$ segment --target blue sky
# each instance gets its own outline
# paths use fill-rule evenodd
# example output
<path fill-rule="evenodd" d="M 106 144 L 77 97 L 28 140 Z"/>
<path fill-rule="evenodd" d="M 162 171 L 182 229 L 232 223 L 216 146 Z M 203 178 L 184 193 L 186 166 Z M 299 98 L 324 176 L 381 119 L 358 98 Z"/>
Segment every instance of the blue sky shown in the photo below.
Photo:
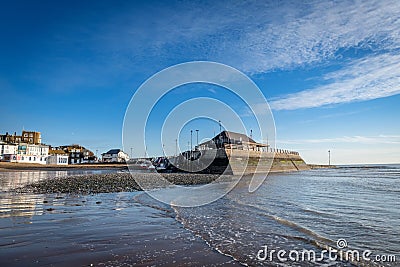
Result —
<path fill-rule="evenodd" d="M 357 163 L 389 163 L 400 162 L 400 127 L 398 122 L 400 93 L 400 3 L 396 1 L 308 1 L 304 4 L 297 1 L 77 1 L 3 1 L 0 13 L 0 85 L 2 104 L 2 114 L 0 118 L 0 132 L 19 132 L 23 129 L 42 131 L 42 141 L 54 145 L 78 143 L 100 153 L 112 148 L 122 146 L 121 134 L 125 111 L 131 98 L 139 86 L 151 76 L 169 66 L 195 60 L 209 60 L 229 65 L 248 75 L 259 87 L 271 106 L 276 126 L 276 147 L 297 150 L 309 163 L 327 163 L 327 150 L 332 150 L 332 162 L 336 164 Z M 219 125 L 204 119 L 191 122 L 182 130 L 181 147 L 189 140 L 189 129 L 199 128 L 199 140 L 210 137 Z M 215 96 L 216 87 L 199 86 L 180 88 L 184 97 L 171 97 L 175 102 L 161 103 L 161 109 L 193 96 Z M 225 91 L 217 89 L 219 99 L 230 98 Z M 149 148 L 150 154 L 161 154 L 157 147 Z M 134 151 L 139 156 L 143 151 Z M 165 146 L 174 147 L 173 142 Z"/>

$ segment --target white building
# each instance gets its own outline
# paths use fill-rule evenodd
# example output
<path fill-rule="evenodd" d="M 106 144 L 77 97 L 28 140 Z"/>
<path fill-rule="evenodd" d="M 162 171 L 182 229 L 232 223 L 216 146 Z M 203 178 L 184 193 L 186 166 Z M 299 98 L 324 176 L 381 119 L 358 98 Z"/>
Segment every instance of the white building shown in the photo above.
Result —
<path fill-rule="evenodd" d="M 19 163 L 29 163 L 46 164 L 47 161 L 46 160 L 47 156 L 38 156 L 30 155 L 12 154 L 5 154 L 4 157 L 4 161 Z"/>
<path fill-rule="evenodd" d="M 48 156 L 49 152 L 49 146 L 44 145 L 40 145 L 28 144 L 26 146 L 26 153 L 27 155 L 42 156 Z"/>
<path fill-rule="evenodd" d="M 31 163 L 46 164 L 49 150 L 49 146 L 44 145 L 40 144 L 39 145 L 31 144 L 21 143 L 17 145 L 8 144 L 8 151 L 13 153 L 3 153 L 2 161 L 21 163 Z M 14 145 L 16 149 L 12 147 Z"/>
<path fill-rule="evenodd" d="M 13 144 L 1 143 L 0 144 L 0 160 L 4 160 L 4 155 L 7 154 L 17 154 L 18 146 Z"/>
<path fill-rule="evenodd" d="M 47 157 L 47 164 L 58 165 L 68 165 L 68 160 L 69 156 L 68 155 L 58 154 L 52 154 Z"/>
<path fill-rule="evenodd" d="M 129 160 L 129 158 L 128 154 L 124 152 L 120 149 L 112 149 L 107 152 L 108 153 L 103 153 L 102 156 L 102 161 L 105 162 L 125 162 Z"/>

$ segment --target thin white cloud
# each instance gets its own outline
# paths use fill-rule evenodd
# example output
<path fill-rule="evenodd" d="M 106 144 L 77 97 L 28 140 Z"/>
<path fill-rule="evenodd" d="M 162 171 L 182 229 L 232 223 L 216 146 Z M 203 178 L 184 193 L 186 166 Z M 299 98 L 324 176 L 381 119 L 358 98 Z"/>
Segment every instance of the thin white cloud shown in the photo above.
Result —
<path fill-rule="evenodd" d="M 161 51 L 171 45 L 181 45 L 192 52 L 194 57 L 204 55 L 204 58 L 219 61 L 236 67 L 248 73 L 263 73 L 279 69 L 292 69 L 316 63 L 322 63 L 340 56 L 341 51 L 352 48 L 368 51 L 364 56 L 349 63 L 340 70 L 326 75 L 321 81 L 324 85 L 276 99 L 270 104 L 274 110 L 290 110 L 317 107 L 332 104 L 362 101 L 390 96 L 400 93 L 400 57 L 398 53 L 400 46 L 400 2 L 396 0 L 382 1 L 377 0 L 361 1 L 345 1 L 336 2 L 318 1 L 303 3 L 286 1 L 282 3 L 266 3 L 262 1 L 238 2 L 211 4 L 209 8 L 195 4 L 186 3 L 181 7 L 183 12 L 178 12 L 165 23 L 162 17 L 155 32 L 169 32 L 168 37 L 159 34 L 155 35 Z M 266 107 L 260 107 L 257 113 L 265 112 Z M 182 27 L 171 27 L 171 23 Z"/>
<path fill-rule="evenodd" d="M 274 110 L 292 110 L 302 108 L 306 108 L 319 107 L 324 105 L 368 100 L 395 95 L 400 93 L 400 55 L 384 54 L 383 55 L 373 56 L 361 59 L 356 61 L 349 66 L 341 70 L 329 74 L 324 77 L 329 83 L 316 88 L 311 89 L 288 95 L 272 101 L 271 105 Z"/>
<path fill-rule="evenodd" d="M 380 135 L 376 136 L 347 136 L 331 138 L 312 139 L 290 140 L 278 140 L 277 143 L 282 144 L 307 144 L 330 143 L 348 143 L 371 144 L 400 144 L 400 135 Z"/>
<path fill-rule="evenodd" d="M 244 29 L 239 34 L 239 40 L 232 40 L 222 53 L 228 52 L 228 55 L 237 55 L 227 60 L 248 72 L 265 72 L 276 69 L 292 68 L 336 57 L 339 50 L 353 47 L 366 48 L 374 50 L 388 49 L 388 50 L 400 48 L 400 22 L 399 18 L 400 6 L 400 1 L 372 1 L 313 1 L 307 4 L 296 2 L 292 3 L 286 2 L 270 6 L 262 6 L 260 2 L 252 2 L 245 7 L 240 7 L 244 10 L 238 14 L 247 14 L 249 19 L 244 23 L 240 23 L 239 29 Z M 242 19 L 237 18 L 236 22 Z"/>
<path fill-rule="evenodd" d="M 161 3 L 136 4 L 128 5 L 106 19 L 87 23 L 68 24 L 67 30 L 56 28 L 55 39 L 46 40 L 48 47 L 55 47 L 60 43 L 66 43 L 75 48 L 76 36 L 79 36 L 79 42 L 96 54 L 96 60 L 72 59 L 81 67 L 77 68 L 75 64 L 49 70 L 55 81 L 50 83 L 49 87 L 55 87 L 57 79 L 64 79 L 67 84 L 69 79 L 73 87 L 87 82 L 86 73 L 94 73 L 102 77 L 120 78 L 124 74 L 128 75 L 135 71 L 149 75 L 170 65 L 192 60 L 209 60 L 228 64 L 249 74 L 264 73 L 279 69 L 291 69 L 316 63 L 323 63 L 338 56 L 342 50 L 350 48 L 365 48 L 378 53 L 392 53 L 400 48 L 400 1 L 395 0 L 337 1 L 333 2 L 320 0 L 304 3 L 300 1 L 213 1 L 200 3 L 189 1 Z M 39 65 L 32 68 L 41 72 L 43 68 Z M 70 79 L 80 75 L 81 79 Z"/>
<path fill-rule="evenodd" d="M 168 62 L 178 55 L 189 60 L 207 60 L 218 61 L 235 67 L 247 73 L 263 73 L 278 69 L 290 69 L 336 57 L 339 50 L 354 47 L 376 50 L 392 50 L 400 47 L 400 2 L 396 0 L 381 1 L 377 0 L 355 1 L 342 0 L 333 2 L 327 1 L 312 1 L 305 3 L 298 1 L 245 1 L 181 2 L 177 4 L 150 4 L 138 9 L 127 9 L 125 13 L 111 19 L 106 28 L 109 32 L 100 32 L 92 39 L 108 50 L 126 51 L 122 54 L 125 59 L 128 53 L 133 54 L 135 63 L 155 56 L 158 62 Z"/>
<path fill-rule="evenodd" d="M 207 90 L 212 93 L 215 94 L 217 93 L 215 89 L 212 88 L 208 88 Z"/>

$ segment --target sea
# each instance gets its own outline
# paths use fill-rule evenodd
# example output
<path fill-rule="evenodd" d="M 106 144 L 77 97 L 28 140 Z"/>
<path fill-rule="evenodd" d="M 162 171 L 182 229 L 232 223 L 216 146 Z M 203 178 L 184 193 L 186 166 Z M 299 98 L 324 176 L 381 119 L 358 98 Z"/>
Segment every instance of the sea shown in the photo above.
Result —
<path fill-rule="evenodd" d="M 379 265 L 400 266 L 400 165 L 386 165 L 365 167 L 355 166 L 276 174 L 270 174 L 260 188 L 253 193 L 249 193 L 246 185 L 237 187 L 225 197 L 209 205 L 195 208 L 175 208 L 178 220 L 187 228 L 207 242 L 210 246 L 244 264 L 252 266 L 269 266 L 273 262 L 279 266 L 344 265 L 370 266 Z M 340 257 L 321 255 L 323 249 L 329 252 L 329 248 L 341 251 L 351 250 L 360 252 L 360 259 Z M 306 256 L 303 261 L 300 253 L 305 250 L 316 252 L 316 262 L 310 262 Z M 269 257 L 272 250 L 285 252 L 279 260 L 276 253 Z M 371 255 L 363 260 L 362 253 L 367 250 L 371 251 Z"/>
<path fill-rule="evenodd" d="M 225 256 L 227 260 L 216 260 L 215 265 L 222 266 L 238 265 L 249 266 L 400 266 L 400 164 L 387 165 L 341 166 L 334 168 L 285 173 L 271 173 L 255 192 L 250 193 L 246 181 L 241 182 L 227 195 L 209 204 L 197 207 L 187 208 L 161 203 L 144 192 L 113 193 L 90 196 L 33 196 L 36 205 L 8 193 L 9 189 L 28 182 L 21 177 L 34 177 L 29 180 L 51 179 L 55 173 L 44 172 L 40 174 L 26 173 L 22 174 L 14 173 L 14 182 L 8 174 L 0 173 L 0 184 L 3 191 L 0 195 L 0 259 L 9 265 L 22 266 L 26 261 L 21 257 L 16 261 L 10 260 L 21 252 L 36 248 L 38 254 L 43 253 L 37 245 L 51 240 L 57 243 L 59 257 L 40 261 L 37 265 L 51 265 L 71 253 L 71 246 L 102 248 L 103 254 L 122 246 L 126 247 L 111 258 L 100 253 L 89 259 L 95 265 L 110 266 L 138 265 L 143 266 L 174 266 L 213 265 L 213 254 Z M 45 238 L 30 234 L 30 238 L 17 232 L 27 233 L 50 230 L 54 232 L 58 222 L 64 220 L 62 225 L 87 225 L 106 216 L 107 231 L 100 231 L 85 237 L 85 231 L 80 232 L 74 227 L 65 227 L 61 238 Z M 182 251 L 194 242 L 203 243 L 211 252 L 199 246 L 184 253 L 196 253 L 200 250 L 209 256 L 182 257 Z M 51 199 L 55 209 L 51 210 L 43 203 L 43 199 Z M 168 221 L 166 228 L 155 230 L 155 225 Z M 150 239 L 147 249 L 139 248 L 138 244 Z M 75 258 L 77 264 L 85 262 L 85 256 Z M 71 234 L 76 238 L 75 243 L 67 243 Z M 74 205 L 83 201 L 85 210 Z M 163 238 L 163 230 L 169 237 Z M 146 255 L 146 262 L 140 255 Z M 169 189 L 163 189 L 167 195 Z"/>

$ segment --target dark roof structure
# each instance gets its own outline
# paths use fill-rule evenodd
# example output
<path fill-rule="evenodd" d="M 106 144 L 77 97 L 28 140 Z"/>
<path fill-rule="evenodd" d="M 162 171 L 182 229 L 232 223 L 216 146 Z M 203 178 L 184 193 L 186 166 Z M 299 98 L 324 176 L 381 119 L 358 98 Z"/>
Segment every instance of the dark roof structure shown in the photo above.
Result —
<path fill-rule="evenodd" d="M 257 143 L 253 139 L 244 134 L 228 131 L 223 131 L 215 137 L 212 139 L 219 138 L 219 136 L 221 136 L 225 137 L 231 140 L 235 140 L 243 142 Z"/>
<path fill-rule="evenodd" d="M 211 147 L 215 146 L 218 148 L 224 147 L 227 144 L 248 145 L 260 147 L 267 147 L 268 145 L 257 143 L 256 141 L 244 134 L 228 131 L 223 131 L 217 135 L 210 140 L 198 145 L 201 146 Z"/>
<path fill-rule="evenodd" d="M 107 152 L 104 154 L 117 154 L 123 150 L 120 149 L 112 149 Z"/>

